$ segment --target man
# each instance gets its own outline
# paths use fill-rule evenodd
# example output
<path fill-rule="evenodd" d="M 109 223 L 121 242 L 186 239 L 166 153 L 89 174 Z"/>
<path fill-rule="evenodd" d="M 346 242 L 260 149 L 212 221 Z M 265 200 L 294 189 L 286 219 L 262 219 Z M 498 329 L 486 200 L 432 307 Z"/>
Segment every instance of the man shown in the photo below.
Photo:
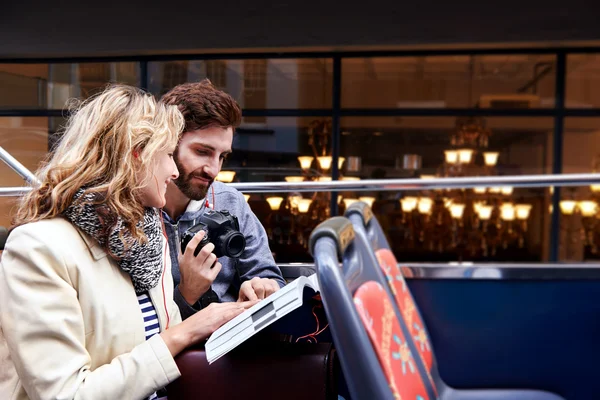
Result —
<path fill-rule="evenodd" d="M 184 319 L 201 309 L 212 301 L 237 301 L 261 299 L 281 288 L 285 283 L 269 249 L 266 232 L 240 192 L 220 182 L 214 180 L 222 166 L 223 162 L 232 151 L 233 131 L 241 122 L 241 110 L 233 98 L 224 92 L 217 89 L 207 80 L 197 83 L 188 83 L 177 86 L 160 99 L 167 104 L 177 105 L 185 118 L 185 128 L 173 157 L 181 175 L 168 186 L 163 215 L 168 238 L 175 285 L 174 297 Z M 194 250 L 204 235 L 201 231 L 188 244 L 185 252 L 181 253 L 181 237 L 208 208 L 218 211 L 226 210 L 238 218 L 240 229 L 246 240 L 246 248 L 238 260 L 223 256 L 217 260 L 213 253 L 214 245 L 210 242 L 194 257 Z"/>

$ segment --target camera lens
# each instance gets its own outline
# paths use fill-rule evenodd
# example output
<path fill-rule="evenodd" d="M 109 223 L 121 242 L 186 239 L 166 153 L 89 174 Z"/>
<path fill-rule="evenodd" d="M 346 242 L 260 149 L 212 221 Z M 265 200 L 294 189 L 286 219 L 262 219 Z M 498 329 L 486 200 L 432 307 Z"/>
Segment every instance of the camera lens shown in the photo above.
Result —
<path fill-rule="evenodd" d="M 246 243 L 244 235 L 237 231 L 229 231 L 222 239 L 222 253 L 232 258 L 238 258 L 243 252 L 245 248 Z"/>

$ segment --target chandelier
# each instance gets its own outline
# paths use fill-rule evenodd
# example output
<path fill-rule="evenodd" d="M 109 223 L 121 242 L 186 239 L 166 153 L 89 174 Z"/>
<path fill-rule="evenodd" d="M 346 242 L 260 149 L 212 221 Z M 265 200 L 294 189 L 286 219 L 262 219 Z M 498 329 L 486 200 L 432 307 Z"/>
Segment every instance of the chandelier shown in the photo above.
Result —
<path fill-rule="evenodd" d="M 285 196 L 271 196 L 266 198 L 271 211 L 266 224 L 267 233 L 270 239 L 280 244 L 288 244 L 296 243 L 307 249 L 309 236 L 313 229 L 321 222 L 330 217 L 331 192 L 316 192 L 309 196 L 298 193 L 291 193 Z M 285 176 L 285 181 L 293 183 L 310 181 L 327 182 L 332 180 L 331 175 L 333 160 L 330 147 L 331 131 L 331 121 L 326 119 L 319 119 L 311 122 L 308 126 L 308 144 L 311 155 L 301 155 L 296 158 L 299 164 L 299 174 Z M 341 207 L 341 212 L 352 203 L 359 200 L 372 204 L 376 198 L 368 196 L 354 198 L 349 195 L 337 195 L 337 201 Z M 359 176 L 350 176 L 342 174 L 342 168 L 347 159 L 339 156 L 338 161 L 339 180 L 360 180 Z"/>
<path fill-rule="evenodd" d="M 289 246 L 300 245 L 304 251 L 308 248 L 308 240 L 311 232 L 317 224 L 330 217 L 331 192 L 316 192 L 311 195 L 296 192 L 283 195 L 275 195 L 264 198 L 268 204 L 270 211 L 263 222 L 265 229 L 270 240 L 278 244 Z M 309 155 L 301 155 L 297 157 L 298 167 L 298 174 L 285 176 L 285 181 L 292 183 L 310 181 L 327 182 L 332 180 L 331 173 L 333 159 L 330 146 L 331 134 L 331 121 L 326 119 L 318 119 L 311 122 L 307 127 Z M 369 196 L 353 197 L 351 192 L 337 195 L 337 200 L 341 213 L 352 203 L 360 200 L 372 205 L 376 197 Z M 230 170 L 221 170 L 215 179 L 222 182 L 228 183 L 233 181 L 236 175 L 236 171 Z M 339 180 L 360 180 L 361 177 L 342 174 L 342 169 L 346 161 L 346 157 L 338 157 Z M 347 157 L 354 168 L 346 168 L 356 172 L 360 171 L 360 165 L 356 166 L 358 157 Z M 249 201 L 250 195 L 245 194 L 245 199 Z"/>
<path fill-rule="evenodd" d="M 593 258 L 597 258 L 600 254 L 599 248 L 600 246 L 600 185 L 590 185 L 589 188 L 563 188 L 566 192 L 564 199 L 559 202 L 559 206 L 563 221 L 560 223 L 561 231 L 566 231 L 566 236 L 567 258 L 571 259 L 580 258 L 575 254 L 579 254 L 576 248 L 582 245 L 588 248 L 589 252 Z M 552 213 L 552 205 L 550 205 L 549 212 Z M 553 194 L 553 188 L 550 188 L 550 194 Z"/>
<path fill-rule="evenodd" d="M 515 246 L 524 248 L 528 220 L 532 206 L 524 202 L 515 201 L 513 187 L 479 187 L 474 189 L 430 190 L 423 192 L 420 197 L 406 196 L 400 199 L 404 236 L 404 245 L 410 248 L 428 251 L 447 252 L 457 252 L 459 256 L 471 258 L 495 256 L 500 248 L 505 249 Z M 450 137 L 450 148 L 444 152 L 444 162 L 437 170 L 436 177 L 487 176 L 497 175 L 498 152 L 488 150 L 491 129 L 487 128 L 483 118 L 457 118 L 455 128 Z M 422 180 L 435 176 L 421 175 Z"/>

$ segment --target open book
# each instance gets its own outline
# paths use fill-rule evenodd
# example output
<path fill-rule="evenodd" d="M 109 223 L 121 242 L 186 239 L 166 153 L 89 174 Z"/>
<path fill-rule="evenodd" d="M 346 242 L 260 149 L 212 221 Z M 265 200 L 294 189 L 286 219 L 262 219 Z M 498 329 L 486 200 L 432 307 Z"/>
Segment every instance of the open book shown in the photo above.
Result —
<path fill-rule="evenodd" d="M 318 279 L 315 273 L 307 277 L 301 276 L 245 311 L 216 330 L 210 337 L 205 345 L 205 351 L 209 364 L 213 362 L 261 330 L 303 305 L 303 293 L 306 286 L 319 293 Z"/>

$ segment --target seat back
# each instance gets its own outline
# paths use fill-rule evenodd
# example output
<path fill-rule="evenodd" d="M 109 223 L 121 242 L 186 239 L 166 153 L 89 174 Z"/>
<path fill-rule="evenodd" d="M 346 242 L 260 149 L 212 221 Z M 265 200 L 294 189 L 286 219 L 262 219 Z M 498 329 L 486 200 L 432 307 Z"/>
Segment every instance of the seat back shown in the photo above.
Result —
<path fill-rule="evenodd" d="M 394 298 L 404 324 L 409 332 L 410 339 L 414 344 L 417 352 L 431 381 L 433 381 L 432 375 L 437 375 L 437 369 L 435 365 L 435 359 L 427 330 L 415 301 L 408 288 L 402 272 L 392 251 L 380 225 L 367 204 L 363 202 L 355 202 L 348 207 L 345 214 L 352 222 L 357 235 L 364 236 L 371 246 L 378 263 L 379 267 L 387 282 L 386 287 Z"/>
<path fill-rule="evenodd" d="M 357 240 L 351 221 L 344 217 L 333 217 L 319 224 L 312 233 L 310 239 L 310 249 L 315 261 L 321 294 L 335 344 L 352 399 L 398 399 L 425 400 L 435 398 L 429 394 L 424 380 L 416 364 L 414 353 L 408 345 L 407 336 L 396 316 L 393 300 L 378 281 L 376 261 L 366 241 Z M 338 264 L 342 259 L 342 267 Z"/>

